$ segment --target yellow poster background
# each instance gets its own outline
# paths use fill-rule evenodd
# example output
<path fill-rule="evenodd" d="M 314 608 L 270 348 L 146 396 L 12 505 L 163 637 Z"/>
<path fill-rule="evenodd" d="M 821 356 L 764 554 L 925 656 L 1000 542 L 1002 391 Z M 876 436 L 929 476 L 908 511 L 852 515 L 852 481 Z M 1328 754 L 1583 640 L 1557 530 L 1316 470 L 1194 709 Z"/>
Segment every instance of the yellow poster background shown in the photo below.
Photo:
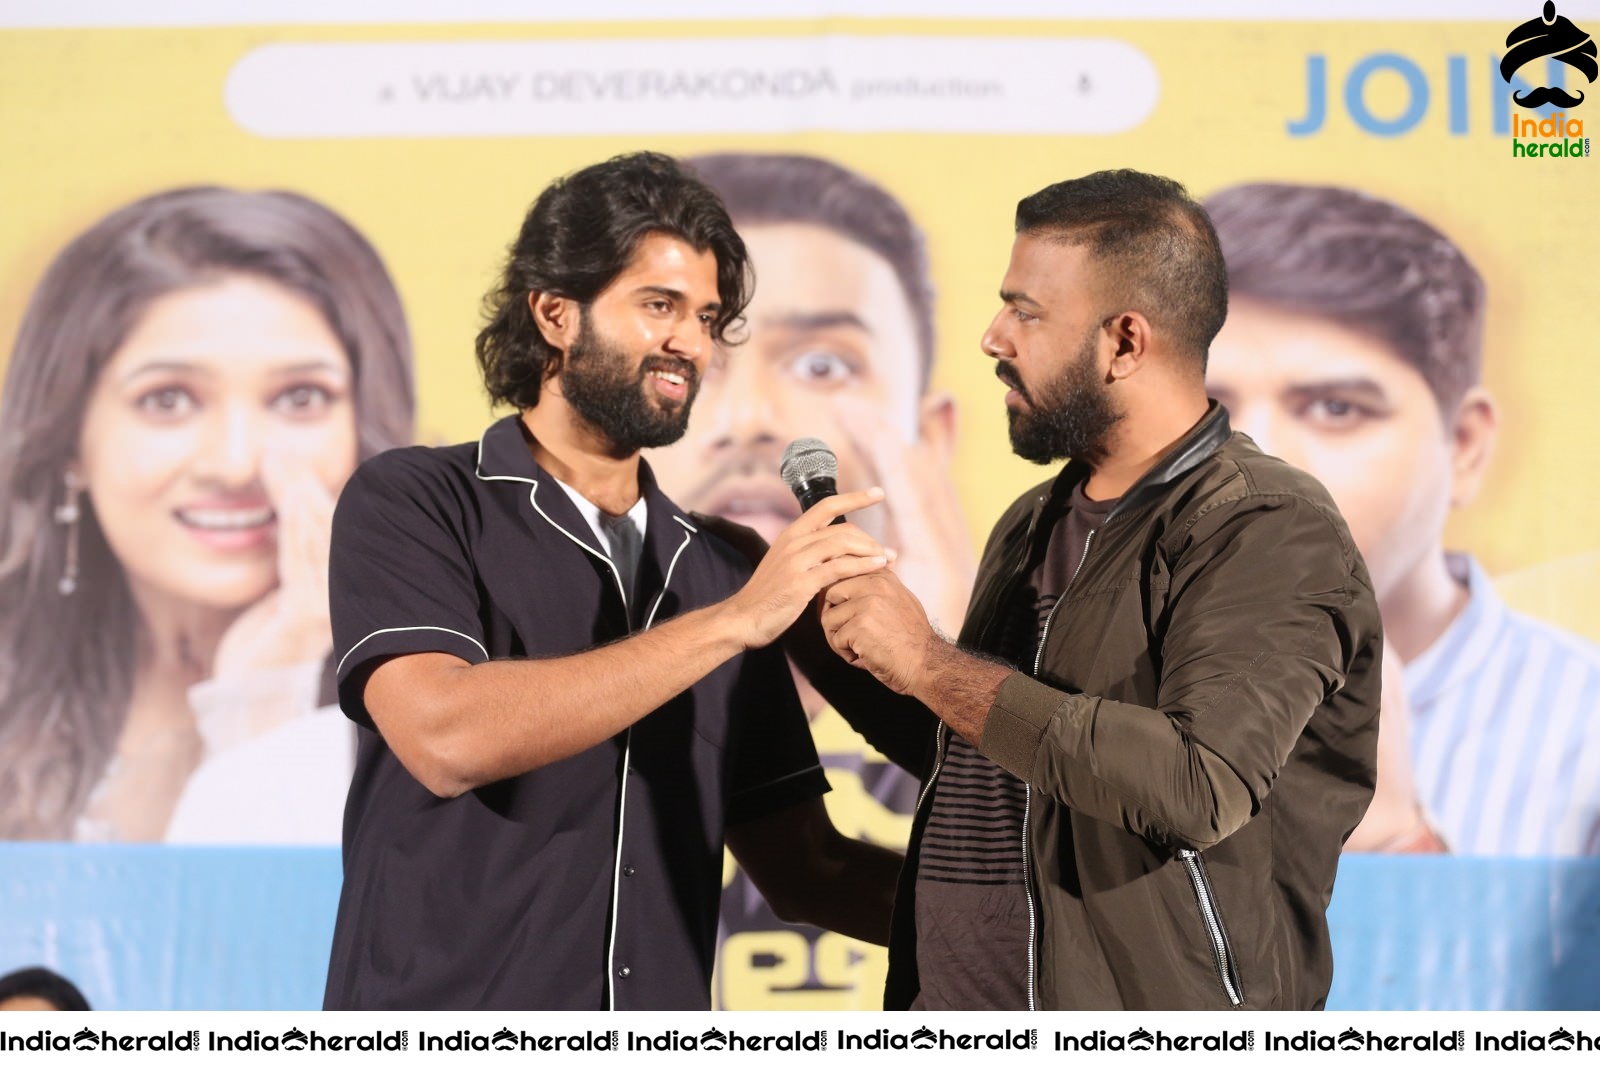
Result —
<path fill-rule="evenodd" d="M 1484 379 L 1500 402 L 1503 428 L 1497 454 L 1479 501 L 1451 518 L 1445 542 L 1475 554 L 1521 603 L 1595 637 L 1593 552 L 1600 547 L 1600 498 L 1590 491 L 1595 398 L 1600 391 L 1600 294 L 1595 283 L 1600 162 L 1516 160 L 1494 128 L 1495 97 L 1506 90 L 1492 71 L 1508 25 L 1462 23 L 828 19 L 784 22 L 25 30 L 0 32 L 0 188 L 0 334 L 8 350 L 29 295 L 52 256 L 77 232 L 112 209 L 162 188 L 201 183 L 298 190 L 330 205 L 372 239 L 399 285 L 415 340 L 420 442 L 447 443 L 475 437 L 490 417 L 470 351 L 481 300 L 530 201 L 551 178 L 616 153 L 650 148 L 682 156 L 729 149 L 813 152 L 870 176 L 900 198 L 928 234 L 937 298 L 936 385 L 958 398 L 960 434 L 952 474 L 978 545 L 1001 509 L 1045 472 L 1010 455 L 999 386 L 977 341 L 996 306 L 1016 200 L 1054 181 L 1108 167 L 1131 167 L 1175 176 L 1200 197 L 1236 181 L 1280 180 L 1351 185 L 1412 208 L 1454 239 L 1483 273 L 1489 292 Z M 276 42 L 654 39 L 803 38 L 822 34 L 1114 38 L 1134 45 L 1160 73 L 1160 100 L 1147 120 L 1123 133 L 1091 136 L 801 132 L 782 134 L 264 139 L 239 128 L 226 110 L 222 88 L 232 67 L 255 47 Z M 1365 132 L 1343 108 L 1345 75 L 1365 56 L 1400 55 L 1426 75 L 1431 103 L 1413 130 L 1391 138 Z M 872 1006 L 883 957 L 830 941 L 828 968 L 845 976 L 840 993 L 804 1007 Z M 1288 125 L 1305 114 L 1308 57 L 1325 58 L 1330 116 L 1316 135 L 1293 137 Z M 1375 75 L 1362 98 L 1375 115 L 1404 111 L 1410 92 L 1399 76 Z M 1464 64 L 1465 133 L 1452 132 L 1451 64 Z M 848 829 L 877 816 L 848 813 L 849 782 L 835 816 Z M 782 994 L 756 992 L 739 1006 L 784 1007 Z M 818 746 L 852 744 L 834 721 Z"/>
<path fill-rule="evenodd" d="M 0 34 L 0 151 L 8 161 L 0 236 L 0 334 L 12 338 L 29 292 L 54 252 L 89 221 L 130 200 L 164 187 L 205 182 L 302 190 L 346 215 L 377 245 L 401 288 L 417 345 L 420 438 L 433 443 L 475 436 L 488 415 L 469 357 L 480 301 L 528 204 L 550 178 L 610 155 L 647 147 L 684 155 L 729 148 L 815 152 L 870 175 L 899 197 L 928 232 L 938 295 L 936 383 L 961 398 L 962 435 L 954 474 L 977 539 L 1001 508 L 1041 474 L 1006 451 L 999 391 L 976 341 L 995 308 L 1015 200 L 1051 182 L 1097 169 L 1125 166 L 1172 175 L 1200 196 L 1234 181 L 1265 179 L 1348 184 L 1407 205 L 1456 240 L 1484 274 L 1490 295 L 1484 376 L 1505 410 L 1500 452 L 1478 505 L 1452 519 L 1448 542 L 1474 551 L 1493 575 L 1599 548 L 1600 500 L 1584 490 L 1577 450 L 1588 439 L 1600 362 L 1587 356 L 1600 323 L 1592 262 L 1600 235 L 1593 161 L 1518 160 L 1492 128 L 1492 65 L 1507 27 L 1489 23 L 931 21 L 830 19 L 800 22 L 423 27 L 14 30 Z M 731 38 L 830 34 L 1109 37 L 1132 43 L 1152 60 L 1161 77 L 1161 98 L 1150 119 L 1125 133 L 1102 136 L 839 134 L 266 140 L 242 131 L 227 114 L 221 89 L 231 67 L 252 48 L 272 42 Z M 1373 137 L 1336 109 L 1346 71 L 1375 52 L 1404 55 L 1428 74 L 1430 110 L 1414 130 L 1398 138 Z M 1325 55 L 1332 85 L 1329 121 L 1315 136 L 1292 138 L 1286 127 L 1305 113 L 1306 57 Z M 1465 58 L 1469 133 L 1451 135 L 1446 110 L 1448 63 Z M 1406 106 L 1403 80 L 1378 75 L 1366 87 L 1371 111 L 1394 116 Z"/>

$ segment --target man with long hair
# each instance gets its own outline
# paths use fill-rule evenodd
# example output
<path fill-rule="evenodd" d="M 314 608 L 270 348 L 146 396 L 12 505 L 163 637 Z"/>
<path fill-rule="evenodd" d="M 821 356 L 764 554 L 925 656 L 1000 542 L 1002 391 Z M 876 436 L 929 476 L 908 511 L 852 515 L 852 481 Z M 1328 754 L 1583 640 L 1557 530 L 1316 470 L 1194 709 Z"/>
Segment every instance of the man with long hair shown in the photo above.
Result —
<path fill-rule="evenodd" d="M 345 824 L 345 876 L 326 997 L 329 1008 L 707 1008 L 724 840 L 782 914 L 882 941 L 897 855 L 836 834 L 819 799 L 826 786 L 777 638 L 828 583 L 885 567 L 887 552 L 858 526 L 830 522 L 881 498 L 876 490 L 840 495 L 789 525 L 754 569 L 717 524 L 681 512 L 657 487 L 638 451 L 678 438 L 713 350 L 748 302 L 747 253 L 716 195 L 666 157 L 645 152 L 592 166 L 551 184 L 531 207 L 496 290 L 476 350 L 490 397 L 518 409 L 471 444 L 393 451 L 359 469 L 335 514 L 330 582 L 342 708 L 364 729 Z"/>

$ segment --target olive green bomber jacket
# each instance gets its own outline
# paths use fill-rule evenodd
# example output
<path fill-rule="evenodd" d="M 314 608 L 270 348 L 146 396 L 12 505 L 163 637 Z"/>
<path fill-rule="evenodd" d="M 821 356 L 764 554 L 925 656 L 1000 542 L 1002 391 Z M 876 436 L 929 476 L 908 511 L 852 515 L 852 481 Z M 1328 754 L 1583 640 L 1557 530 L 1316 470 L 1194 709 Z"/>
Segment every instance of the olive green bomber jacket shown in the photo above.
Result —
<path fill-rule="evenodd" d="M 1123 498 L 1089 543 L 1078 573 L 1050 616 L 1034 660 L 1003 683 L 978 743 L 981 752 L 1027 782 L 1026 855 L 1033 953 L 1028 961 L 1033 1006 L 1043 1009 L 1320 1008 L 1331 984 L 1332 962 L 1325 916 L 1341 847 L 1370 802 L 1375 772 L 1382 637 L 1371 582 L 1341 517 L 1321 484 L 1230 432 L 1225 411 L 1217 405 Z M 1019 581 L 1042 556 L 1049 520 L 1088 470 L 1071 462 L 1056 479 L 1021 497 L 998 522 L 986 548 L 960 644 L 987 652 Z M 874 710 L 857 703 L 840 711 L 888 756 L 935 778 L 948 735 L 924 710 L 916 717 L 889 702 Z M 924 789 L 896 904 L 886 1007 L 908 1007 L 917 990 L 913 899 L 918 845 L 929 807 Z"/>

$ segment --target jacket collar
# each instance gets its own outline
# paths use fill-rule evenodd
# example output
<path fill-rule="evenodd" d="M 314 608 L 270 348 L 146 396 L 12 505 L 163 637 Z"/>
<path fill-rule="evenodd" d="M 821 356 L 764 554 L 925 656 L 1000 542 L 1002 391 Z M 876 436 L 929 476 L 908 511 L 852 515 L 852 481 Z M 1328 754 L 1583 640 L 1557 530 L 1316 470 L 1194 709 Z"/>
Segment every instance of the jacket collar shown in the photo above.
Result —
<path fill-rule="evenodd" d="M 1170 483 L 1192 470 L 1210 456 L 1228 440 L 1232 432 L 1226 409 L 1215 400 L 1210 400 L 1206 415 L 1122 496 L 1106 521 L 1135 510 L 1163 494 Z M 1065 466 L 1052 485 L 1047 502 L 1052 509 L 1064 505 L 1074 488 L 1090 476 L 1089 464 L 1073 459 Z"/>

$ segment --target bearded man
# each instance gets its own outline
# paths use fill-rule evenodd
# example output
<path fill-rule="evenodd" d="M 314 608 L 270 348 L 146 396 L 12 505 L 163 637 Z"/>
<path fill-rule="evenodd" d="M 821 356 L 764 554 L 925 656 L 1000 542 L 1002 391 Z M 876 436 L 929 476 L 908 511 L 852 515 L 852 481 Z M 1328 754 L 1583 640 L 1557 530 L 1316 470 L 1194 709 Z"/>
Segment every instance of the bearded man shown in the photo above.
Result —
<path fill-rule="evenodd" d="M 1007 510 L 989 538 L 959 641 L 944 639 L 891 568 L 841 581 L 826 590 L 821 633 L 854 672 L 817 668 L 815 681 L 866 739 L 925 779 L 893 917 L 887 1007 L 975 1009 L 1104 1009 L 1321 1008 L 1332 982 L 1326 912 L 1342 843 L 1361 818 L 1374 788 L 1382 641 L 1372 583 L 1344 522 L 1322 485 L 1230 430 L 1226 410 L 1206 398 L 1207 350 L 1227 314 L 1227 276 L 1211 221 L 1176 181 L 1120 170 L 1057 183 L 1021 201 L 999 310 L 981 342 L 1005 385 L 1012 450 L 1033 462 L 1071 461 Z"/>
<path fill-rule="evenodd" d="M 344 877 L 325 1000 L 330 1009 L 707 1009 L 725 842 L 780 915 L 883 943 L 898 855 L 838 835 L 820 802 L 826 783 L 777 638 L 822 587 L 884 567 L 887 552 L 858 526 L 830 522 L 883 497 L 880 489 L 839 495 L 783 530 L 757 567 L 707 522 L 680 511 L 658 488 L 639 451 L 678 439 L 715 346 L 749 301 L 747 252 L 716 194 L 665 156 L 643 153 L 592 166 L 551 184 L 527 214 L 476 347 L 490 398 L 518 409 L 471 443 L 389 451 L 363 464 L 343 492 L 334 520 L 329 582 L 341 707 L 362 729 L 344 827 Z"/>

